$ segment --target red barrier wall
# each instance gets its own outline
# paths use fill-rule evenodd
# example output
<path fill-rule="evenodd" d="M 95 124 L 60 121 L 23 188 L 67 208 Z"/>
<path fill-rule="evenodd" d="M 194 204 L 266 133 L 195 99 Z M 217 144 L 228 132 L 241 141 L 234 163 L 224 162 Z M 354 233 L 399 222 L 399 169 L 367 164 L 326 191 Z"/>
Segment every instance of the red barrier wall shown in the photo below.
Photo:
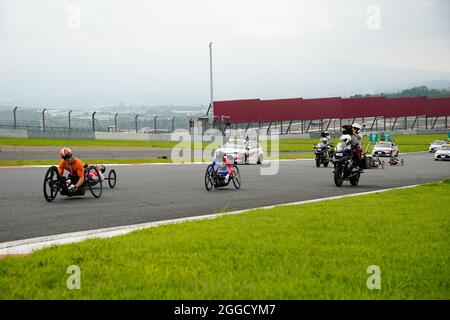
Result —
<path fill-rule="evenodd" d="M 430 98 L 426 100 L 425 113 L 427 116 L 432 117 L 446 116 L 450 116 L 450 97 L 445 97 L 447 98 Z"/>
<path fill-rule="evenodd" d="M 445 116 L 450 116 L 450 97 L 440 98 L 413 97 L 393 98 L 376 97 L 360 98 L 348 98 L 342 99 L 337 97 L 335 98 L 303 99 L 299 98 L 291 99 L 262 100 L 258 99 L 223 101 L 214 102 L 214 113 L 215 119 L 225 116 L 230 117 L 231 122 L 235 123 L 301 120 L 313 120 L 337 118 L 349 119 L 356 118 L 380 116 L 390 118 L 394 117 L 415 116 L 426 115 L 430 117 Z"/>
<path fill-rule="evenodd" d="M 300 117 L 300 118 L 296 120 L 315 120 L 319 119 L 340 118 L 342 114 L 342 102 L 340 97 L 334 97 L 332 98 L 304 99 Z"/>
<path fill-rule="evenodd" d="M 262 117 L 262 112 L 261 103 L 259 99 L 251 99 L 247 100 L 217 101 L 214 102 L 214 117 L 226 116 L 231 117 L 231 122 L 236 123 L 240 123 L 260 121 Z"/>
<path fill-rule="evenodd" d="M 285 121 L 296 120 L 301 119 L 301 114 L 303 102 L 303 99 L 299 98 L 295 98 L 293 99 L 287 99 L 265 100 L 261 100 L 262 113 L 260 121 L 264 122 L 279 121 Z"/>
<path fill-rule="evenodd" d="M 342 99 L 342 118 L 347 119 L 359 118 L 366 117 L 373 117 L 382 115 L 385 109 L 386 105 L 386 97 L 369 97 L 367 98 L 346 98 Z"/>
<path fill-rule="evenodd" d="M 427 97 L 403 97 L 401 98 L 390 98 L 386 99 L 386 107 L 384 111 L 381 115 L 387 118 L 401 117 L 406 116 L 410 116 L 425 115 L 425 110 Z"/>

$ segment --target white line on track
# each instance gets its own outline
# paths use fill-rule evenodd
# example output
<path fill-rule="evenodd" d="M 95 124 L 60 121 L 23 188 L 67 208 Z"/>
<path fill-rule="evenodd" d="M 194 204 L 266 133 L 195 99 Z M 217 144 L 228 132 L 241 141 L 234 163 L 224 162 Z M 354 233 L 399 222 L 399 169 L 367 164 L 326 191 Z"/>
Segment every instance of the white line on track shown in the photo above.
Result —
<path fill-rule="evenodd" d="M 62 234 L 36 238 L 0 243 L 0 256 L 12 255 L 29 254 L 34 251 L 49 247 L 79 242 L 89 239 L 96 238 L 108 238 L 126 234 L 135 231 L 163 225 L 173 224 L 191 221 L 195 221 L 211 219 L 215 219 L 223 215 L 239 214 L 260 209 L 271 209 L 276 207 L 294 205 L 299 205 L 337 199 L 366 195 L 384 192 L 392 190 L 396 190 L 416 187 L 419 185 L 410 185 L 408 186 L 398 187 L 358 193 L 345 195 L 322 198 L 261 207 L 241 210 L 217 214 L 203 215 L 199 216 L 176 219 L 161 221 L 108 228 Z"/>

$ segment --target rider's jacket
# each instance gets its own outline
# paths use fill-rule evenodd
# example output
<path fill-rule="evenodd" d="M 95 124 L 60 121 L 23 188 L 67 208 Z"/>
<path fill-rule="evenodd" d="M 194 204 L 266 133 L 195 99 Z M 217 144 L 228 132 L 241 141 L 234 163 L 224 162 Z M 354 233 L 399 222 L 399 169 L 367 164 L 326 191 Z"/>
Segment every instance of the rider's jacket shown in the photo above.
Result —
<path fill-rule="evenodd" d="M 68 171 L 72 176 L 78 176 L 79 178 L 83 177 L 84 173 L 84 169 L 83 164 L 78 158 L 74 158 L 72 164 L 69 164 L 69 160 L 61 160 L 59 164 L 59 173 L 61 177 L 64 174 L 64 170 Z"/>
<path fill-rule="evenodd" d="M 360 133 L 355 133 L 357 134 L 353 134 L 351 135 L 352 141 L 352 146 L 356 147 L 356 148 L 361 146 L 362 134 Z"/>
<path fill-rule="evenodd" d="M 215 165 L 219 173 L 228 173 L 230 168 L 232 168 L 232 165 L 228 159 L 224 156 L 221 162 L 220 162 L 216 160 Z"/>

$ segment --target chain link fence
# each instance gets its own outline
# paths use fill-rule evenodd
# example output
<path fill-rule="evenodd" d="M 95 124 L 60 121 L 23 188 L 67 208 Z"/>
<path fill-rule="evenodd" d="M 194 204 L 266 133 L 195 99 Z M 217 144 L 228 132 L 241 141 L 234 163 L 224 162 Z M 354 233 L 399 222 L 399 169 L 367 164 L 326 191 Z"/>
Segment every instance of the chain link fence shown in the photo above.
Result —
<path fill-rule="evenodd" d="M 119 113 L 98 111 L 90 111 L 68 110 L 27 108 L 2 106 L 0 109 L 0 128 L 13 129 L 24 129 L 48 131 L 77 131 L 100 132 L 125 132 L 148 133 L 165 133 L 172 132 L 177 129 L 188 129 L 189 121 L 189 116 L 177 116 L 150 115 L 145 113 Z"/>

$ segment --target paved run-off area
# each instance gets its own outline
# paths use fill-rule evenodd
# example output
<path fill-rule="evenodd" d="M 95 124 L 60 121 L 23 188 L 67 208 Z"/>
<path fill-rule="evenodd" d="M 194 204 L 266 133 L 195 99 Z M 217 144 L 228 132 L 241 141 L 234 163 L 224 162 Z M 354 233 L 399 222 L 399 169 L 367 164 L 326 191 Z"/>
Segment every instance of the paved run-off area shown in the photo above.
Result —
<path fill-rule="evenodd" d="M 52 203 L 47 203 L 43 198 L 42 185 L 46 168 L 0 168 L 0 242 L 10 241 L 71 232 L 141 223 L 214 213 L 228 210 L 243 209 L 374 190 L 440 180 L 450 177 L 450 162 L 435 162 L 431 153 L 415 153 L 403 155 L 407 165 L 368 170 L 362 175 L 359 187 L 351 187 L 347 182 L 341 189 L 334 186 L 332 168 L 316 168 L 312 160 L 281 161 L 279 171 L 276 175 L 264 176 L 260 174 L 261 166 L 240 166 L 243 183 L 242 189 L 238 191 L 231 187 L 209 192 L 204 188 L 204 172 L 207 165 L 142 165 L 114 167 L 117 172 L 117 185 L 115 189 L 110 189 L 106 186 L 100 199 L 95 199 L 88 193 L 83 197 L 68 198 L 60 196 Z M 370 211 L 377 208 L 365 208 Z"/>

